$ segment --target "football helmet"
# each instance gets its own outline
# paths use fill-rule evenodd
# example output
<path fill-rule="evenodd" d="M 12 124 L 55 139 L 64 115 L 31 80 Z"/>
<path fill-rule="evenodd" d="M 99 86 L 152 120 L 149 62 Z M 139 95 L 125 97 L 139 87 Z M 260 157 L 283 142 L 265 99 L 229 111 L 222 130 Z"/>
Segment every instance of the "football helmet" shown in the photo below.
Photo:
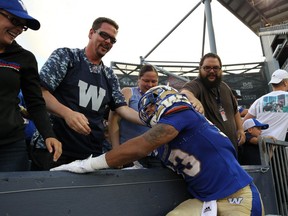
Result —
<path fill-rule="evenodd" d="M 147 126 L 151 127 L 156 124 L 159 120 L 162 114 L 166 112 L 171 106 L 177 102 L 181 102 L 191 105 L 187 97 L 182 94 L 180 94 L 177 90 L 172 87 L 163 85 L 158 85 L 148 90 L 140 99 L 138 104 L 139 116 L 142 122 L 144 122 Z M 152 112 L 148 112 L 147 108 L 152 104 L 155 105 L 155 110 Z"/>

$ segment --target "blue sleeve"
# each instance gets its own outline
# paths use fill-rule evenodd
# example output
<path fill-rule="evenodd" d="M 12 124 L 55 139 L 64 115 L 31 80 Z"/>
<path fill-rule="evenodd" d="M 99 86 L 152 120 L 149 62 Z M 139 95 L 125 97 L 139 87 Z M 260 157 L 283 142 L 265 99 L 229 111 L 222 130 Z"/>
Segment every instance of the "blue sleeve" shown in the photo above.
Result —
<path fill-rule="evenodd" d="M 72 50 L 68 48 L 59 48 L 55 50 L 54 50 L 50 56 L 41 69 L 40 73 L 41 85 L 48 89 L 48 90 L 53 92 L 60 84 L 64 78 L 67 72 L 68 68 L 73 66 L 73 61 L 74 57 L 73 50 Z"/>

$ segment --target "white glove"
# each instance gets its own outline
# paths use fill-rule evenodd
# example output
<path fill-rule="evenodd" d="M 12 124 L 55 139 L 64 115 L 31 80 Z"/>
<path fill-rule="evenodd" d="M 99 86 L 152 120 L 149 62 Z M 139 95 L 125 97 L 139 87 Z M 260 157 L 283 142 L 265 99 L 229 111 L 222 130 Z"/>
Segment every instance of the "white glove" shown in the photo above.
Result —
<path fill-rule="evenodd" d="M 91 167 L 91 163 L 92 155 L 86 159 L 82 160 L 76 160 L 68 164 L 66 164 L 50 169 L 50 171 L 67 171 L 75 173 L 87 173 L 95 171 L 96 170 Z"/>

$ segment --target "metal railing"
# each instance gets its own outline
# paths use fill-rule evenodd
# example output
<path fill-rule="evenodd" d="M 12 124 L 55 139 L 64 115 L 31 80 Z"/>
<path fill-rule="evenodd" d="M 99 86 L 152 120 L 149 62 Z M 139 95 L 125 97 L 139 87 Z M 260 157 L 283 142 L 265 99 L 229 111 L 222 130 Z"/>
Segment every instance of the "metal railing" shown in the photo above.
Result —
<path fill-rule="evenodd" d="M 272 175 L 275 191 L 276 196 L 279 215 L 284 215 L 288 216 L 288 142 L 280 141 L 275 141 L 271 139 L 263 139 L 260 143 L 261 161 L 262 165 L 269 166 L 271 169 Z"/>

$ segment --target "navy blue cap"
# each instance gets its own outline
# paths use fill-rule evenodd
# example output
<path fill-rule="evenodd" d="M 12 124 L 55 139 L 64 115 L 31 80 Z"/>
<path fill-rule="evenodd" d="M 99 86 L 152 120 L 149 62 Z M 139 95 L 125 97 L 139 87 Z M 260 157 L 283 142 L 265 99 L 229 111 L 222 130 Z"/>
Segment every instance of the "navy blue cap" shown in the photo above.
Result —
<path fill-rule="evenodd" d="M 26 20 L 27 26 L 29 28 L 33 30 L 38 30 L 40 27 L 40 22 L 34 18 L 29 15 L 28 16 L 28 12 L 24 4 L 21 0 L 0 0 L 0 9 L 2 9 L 14 15 L 15 16 Z"/>

